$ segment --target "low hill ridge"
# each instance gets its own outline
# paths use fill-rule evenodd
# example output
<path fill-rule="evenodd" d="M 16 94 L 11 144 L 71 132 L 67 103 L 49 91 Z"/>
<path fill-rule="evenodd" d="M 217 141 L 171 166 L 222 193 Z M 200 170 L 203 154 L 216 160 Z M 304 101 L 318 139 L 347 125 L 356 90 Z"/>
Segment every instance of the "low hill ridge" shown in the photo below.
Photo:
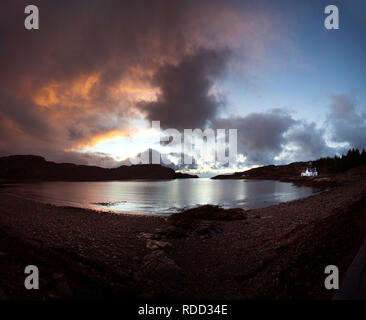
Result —
<path fill-rule="evenodd" d="M 40 156 L 32 155 L 15 155 L 0 158 L 0 179 L 7 180 L 30 181 L 104 181 L 121 180 L 144 179 L 169 179 L 196 178 L 198 176 L 175 172 L 173 169 L 156 164 L 144 164 L 128 166 L 124 165 L 116 168 L 104 168 L 96 166 L 80 165 L 69 163 L 57 163 L 49 161 Z"/>

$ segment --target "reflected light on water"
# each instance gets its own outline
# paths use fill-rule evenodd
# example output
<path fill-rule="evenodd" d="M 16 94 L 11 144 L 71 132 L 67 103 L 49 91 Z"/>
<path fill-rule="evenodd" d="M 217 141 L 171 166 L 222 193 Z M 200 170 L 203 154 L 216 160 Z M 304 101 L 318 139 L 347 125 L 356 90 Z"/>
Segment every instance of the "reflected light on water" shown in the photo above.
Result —
<path fill-rule="evenodd" d="M 220 205 L 226 208 L 233 207 L 240 207 L 245 209 L 260 208 L 281 202 L 290 201 L 311 195 L 319 190 L 308 187 L 298 187 L 290 183 L 264 180 L 214 180 L 200 178 L 202 179 L 188 179 L 161 181 L 123 181 L 101 182 L 50 182 L 21 184 L 13 185 L 8 191 L 30 199 L 62 206 L 71 206 L 118 212 L 165 214 L 177 212 L 177 210 L 206 204 Z"/>

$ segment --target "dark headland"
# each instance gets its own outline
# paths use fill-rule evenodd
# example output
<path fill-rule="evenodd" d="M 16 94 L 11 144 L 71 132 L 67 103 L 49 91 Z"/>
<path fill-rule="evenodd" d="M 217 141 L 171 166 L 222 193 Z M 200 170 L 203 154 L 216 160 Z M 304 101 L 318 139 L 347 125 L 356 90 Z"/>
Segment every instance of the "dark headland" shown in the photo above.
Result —
<path fill-rule="evenodd" d="M 145 164 L 128 166 L 124 165 L 116 168 L 103 168 L 95 166 L 79 165 L 68 163 L 57 163 L 46 161 L 43 157 L 31 155 L 14 155 L 0 158 L 0 179 L 14 181 L 14 180 L 23 181 L 106 181 L 119 180 L 142 179 L 171 179 L 196 178 L 198 176 L 175 172 L 173 169 L 156 164 Z"/>
<path fill-rule="evenodd" d="M 366 152 L 364 149 L 361 153 L 358 149 L 350 149 L 346 155 L 318 159 L 318 160 L 302 162 L 295 162 L 285 165 L 271 165 L 263 166 L 244 171 L 223 175 L 218 175 L 211 178 L 214 179 L 220 180 L 243 179 L 254 179 L 277 180 L 285 182 L 291 182 L 300 185 L 311 186 L 323 188 L 335 186 L 348 179 L 354 179 L 361 174 L 365 170 L 366 162 Z M 310 177 L 302 176 L 300 175 L 308 168 L 315 168 L 318 174 L 319 175 Z"/>
<path fill-rule="evenodd" d="M 311 177 L 302 177 L 301 174 L 307 168 L 313 166 L 312 162 L 297 162 L 286 165 L 269 165 L 251 169 L 240 172 L 236 172 L 232 174 L 220 175 L 212 177 L 212 179 L 219 180 L 237 180 L 241 179 L 264 180 L 276 180 L 284 182 L 290 182 L 299 185 L 318 187 L 320 188 L 333 186 L 337 184 L 337 176 L 325 169 L 321 167 L 319 176 Z"/>

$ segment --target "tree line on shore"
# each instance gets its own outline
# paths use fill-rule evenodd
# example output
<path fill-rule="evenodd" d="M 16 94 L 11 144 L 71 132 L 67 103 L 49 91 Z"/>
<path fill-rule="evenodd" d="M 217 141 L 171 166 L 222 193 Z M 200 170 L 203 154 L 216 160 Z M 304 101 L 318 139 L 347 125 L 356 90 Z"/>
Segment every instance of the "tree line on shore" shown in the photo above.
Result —
<path fill-rule="evenodd" d="M 313 162 L 314 166 L 321 168 L 325 168 L 327 172 L 332 173 L 344 172 L 345 171 L 361 165 L 366 165 L 366 151 L 363 149 L 361 152 L 358 148 L 353 148 L 348 150 L 347 154 L 339 156 L 337 154 L 333 157 L 327 157 L 321 158 Z"/>

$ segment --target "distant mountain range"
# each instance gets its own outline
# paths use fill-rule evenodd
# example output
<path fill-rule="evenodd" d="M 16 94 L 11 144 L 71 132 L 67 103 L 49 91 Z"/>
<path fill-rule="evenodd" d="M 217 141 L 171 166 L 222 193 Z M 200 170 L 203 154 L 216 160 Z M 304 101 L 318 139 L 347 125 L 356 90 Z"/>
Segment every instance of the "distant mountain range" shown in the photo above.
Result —
<path fill-rule="evenodd" d="M 68 163 L 57 163 L 46 161 L 43 157 L 31 155 L 15 155 L 0 158 L 0 179 L 5 180 L 30 181 L 103 181 L 122 180 L 145 179 L 170 179 L 197 178 L 197 176 L 175 172 L 173 169 L 155 164 L 147 164 L 127 166 L 123 165 L 117 168 L 103 168 L 95 166 L 79 165 Z"/>

